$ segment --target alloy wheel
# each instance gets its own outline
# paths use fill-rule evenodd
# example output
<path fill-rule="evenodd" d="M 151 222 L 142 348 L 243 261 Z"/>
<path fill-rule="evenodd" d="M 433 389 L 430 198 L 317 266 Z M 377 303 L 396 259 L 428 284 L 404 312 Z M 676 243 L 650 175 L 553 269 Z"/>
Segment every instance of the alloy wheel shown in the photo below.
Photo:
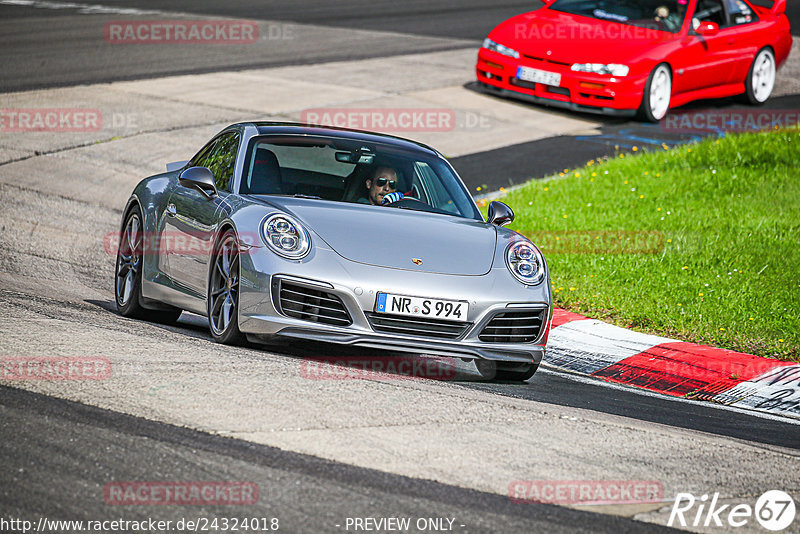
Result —
<path fill-rule="evenodd" d="M 236 305 L 238 301 L 239 279 L 239 263 L 238 242 L 232 234 L 227 234 L 219 246 L 214 261 L 214 266 L 211 277 L 209 300 L 209 315 L 210 325 L 213 331 L 217 336 L 221 336 L 229 327 L 232 321 L 236 321 Z"/>

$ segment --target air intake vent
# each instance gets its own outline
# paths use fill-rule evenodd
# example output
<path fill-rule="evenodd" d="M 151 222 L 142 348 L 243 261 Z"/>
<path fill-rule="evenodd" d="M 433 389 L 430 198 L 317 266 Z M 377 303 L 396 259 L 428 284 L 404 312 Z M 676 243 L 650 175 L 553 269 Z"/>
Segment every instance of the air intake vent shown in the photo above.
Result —
<path fill-rule="evenodd" d="M 568 67 L 571 65 L 570 63 L 534 56 L 523 54 L 525 58 L 527 58 L 538 62 Z"/>
<path fill-rule="evenodd" d="M 310 288 L 281 280 L 279 292 L 280 312 L 287 316 L 307 321 L 339 326 L 347 326 L 352 324 L 352 320 L 339 297 L 334 294 L 320 290 Z"/>
<path fill-rule="evenodd" d="M 456 339 L 460 337 L 471 323 L 445 321 L 433 319 L 379 314 L 366 314 L 374 330 L 380 332 L 410 335 L 420 337 L 447 339 Z"/>
<path fill-rule="evenodd" d="M 478 336 L 481 341 L 497 343 L 522 343 L 535 341 L 539 336 L 546 310 L 524 310 L 526 311 L 502 312 L 493 317 Z"/>

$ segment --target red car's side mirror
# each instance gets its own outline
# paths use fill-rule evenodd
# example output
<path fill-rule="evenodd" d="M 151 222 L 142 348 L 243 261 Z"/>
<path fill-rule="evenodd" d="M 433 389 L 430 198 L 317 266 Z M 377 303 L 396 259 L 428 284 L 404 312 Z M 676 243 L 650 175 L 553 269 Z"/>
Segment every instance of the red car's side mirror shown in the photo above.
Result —
<path fill-rule="evenodd" d="M 719 33 L 719 24 L 712 22 L 701 22 L 699 26 L 694 30 L 698 35 L 711 37 Z"/>

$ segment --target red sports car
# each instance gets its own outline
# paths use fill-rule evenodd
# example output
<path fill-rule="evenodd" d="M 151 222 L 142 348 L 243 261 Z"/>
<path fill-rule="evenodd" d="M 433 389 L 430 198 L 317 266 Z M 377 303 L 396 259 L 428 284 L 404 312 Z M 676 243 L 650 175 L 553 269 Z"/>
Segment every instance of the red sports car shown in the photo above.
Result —
<path fill-rule="evenodd" d="M 742 95 L 747 102 L 755 105 L 765 102 L 772 92 L 777 70 L 787 60 L 792 44 L 789 21 L 785 13 L 786 0 L 775 0 L 770 8 L 753 5 L 747 0 L 546 0 L 543 8 L 508 19 L 492 30 L 479 52 L 476 68 L 479 86 L 491 93 L 574 110 L 625 116 L 639 114 L 643 119 L 656 122 L 663 118 L 669 109 L 694 100 Z"/>

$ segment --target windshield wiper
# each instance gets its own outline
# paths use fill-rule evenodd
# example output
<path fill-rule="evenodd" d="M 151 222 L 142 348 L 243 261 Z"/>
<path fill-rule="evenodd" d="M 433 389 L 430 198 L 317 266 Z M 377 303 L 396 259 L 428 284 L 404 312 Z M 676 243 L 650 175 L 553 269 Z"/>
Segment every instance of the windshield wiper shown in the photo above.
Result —
<path fill-rule="evenodd" d="M 293 197 L 296 198 L 315 199 L 323 199 L 319 196 L 310 195 L 300 194 L 294 194 Z"/>

